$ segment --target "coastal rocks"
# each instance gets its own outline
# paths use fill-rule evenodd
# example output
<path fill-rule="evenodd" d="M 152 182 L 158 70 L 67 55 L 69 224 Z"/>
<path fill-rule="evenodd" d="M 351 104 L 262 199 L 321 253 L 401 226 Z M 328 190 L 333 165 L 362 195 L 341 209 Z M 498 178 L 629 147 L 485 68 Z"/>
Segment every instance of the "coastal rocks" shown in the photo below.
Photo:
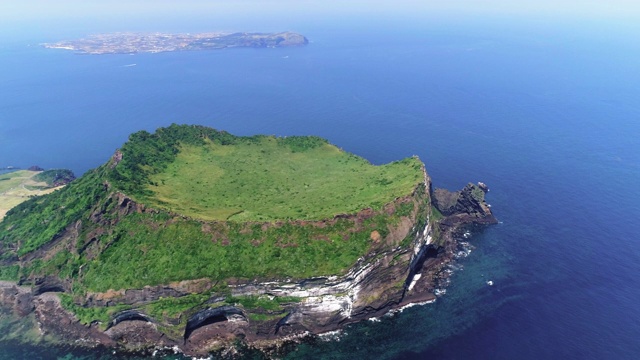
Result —
<path fill-rule="evenodd" d="M 153 323 L 153 320 L 143 313 L 139 311 L 135 310 L 125 310 L 113 316 L 113 319 L 109 325 L 109 327 L 116 326 L 116 325 L 125 321 L 140 321 L 144 322 Z"/>
<path fill-rule="evenodd" d="M 231 321 L 241 321 L 248 322 L 243 312 L 238 308 L 231 306 L 220 306 L 222 307 L 210 308 L 198 312 L 189 318 L 185 329 L 184 338 L 186 341 L 194 331 L 205 326 L 217 323 Z"/>
<path fill-rule="evenodd" d="M 45 293 L 34 298 L 34 302 L 35 308 L 34 313 L 39 324 L 42 335 L 52 335 L 60 341 L 80 344 L 84 346 L 92 346 L 103 345 L 112 346 L 116 344 L 111 338 L 101 331 L 95 326 L 86 326 L 78 322 L 77 319 L 62 308 L 59 297 L 53 293 Z"/>
<path fill-rule="evenodd" d="M 462 191 L 454 192 L 438 189 L 431 193 L 432 204 L 445 216 L 437 221 L 428 206 L 429 192 L 424 190 L 421 199 L 425 204 L 425 218 L 418 219 L 414 214 L 409 222 L 402 220 L 385 235 L 371 236 L 371 248 L 345 275 L 298 279 L 277 279 L 265 280 L 235 279 L 229 281 L 223 292 L 208 279 L 198 279 L 141 288 L 87 294 L 77 305 L 89 308 L 126 305 L 132 308 L 112 315 L 106 331 L 102 331 L 97 323 L 83 325 L 72 315 L 61 307 L 59 297 L 51 291 L 68 291 L 67 284 L 58 282 L 53 277 L 33 280 L 33 290 L 10 283 L 0 284 L 0 303 L 10 306 L 16 315 L 22 316 L 33 312 L 39 324 L 41 334 L 55 335 L 61 341 L 93 346 L 98 344 L 136 349 L 153 346 L 174 347 L 191 356 L 207 355 L 209 351 L 226 347 L 239 340 L 256 347 L 267 350 L 290 339 L 337 330 L 346 324 L 382 315 L 416 303 L 429 303 L 444 293 L 443 287 L 448 283 L 449 270 L 459 251 L 457 236 L 466 224 L 490 224 L 496 221 L 484 199 L 487 186 L 469 184 Z M 170 319 L 153 318 L 144 311 L 146 305 L 161 298 L 176 298 L 210 291 L 210 298 L 198 307 Z M 119 215 L 142 210 L 130 199 L 120 193 L 112 196 L 112 202 Z M 246 306 L 232 299 L 291 299 L 277 301 L 277 310 Z M 370 214 L 366 211 L 356 215 L 355 219 L 365 218 Z M 430 189 L 430 179 L 425 175 L 424 189 Z M 102 221 L 98 211 L 93 220 Z"/>
<path fill-rule="evenodd" d="M 92 347 L 100 344 L 110 346 L 116 345 L 114 341 L 96 327 L 83 325 L 71 314 L 62 308 L 59 297 L 54 293 L 48 292 L 35 295 L 31 287 L 19 286 L 12 282 L 0 281 L 0 308 L 13 310 L 13 316 L 18 318 L 34 314 L 40 336 L 51 336 L 58 341 Z"/>
<path fill-rule="evenodd" d="M 10 308 L 16 316 L 25 316 L 32 312 L 34 308 L 32 292 L 29 287 L 18 286 L 14 283 L 10 282 L 0 281 L 0 304 L 4 304 L 6 308 Z"/>
<path fill-rule="evenodd" d="M 461 190 L 453 192 L 443 189 L 435 189 L 432 193 L 433 206 L 445 216 L 437 223 L 438 242 L 439 246 L 430 248 L 425 255 L 416 269 L 416 274 L 408 289 L 404 301 L 419 302 L 426 298 L 429 293 L 434 300 L 436 295 L 441 295 L 445 293 L 444 287 L 448 284 L 451 273 L 450 267 L 454 260 L 459 257 L 461 243 L 457 240 L 468 225 L 490 225 L 498 222 L 484 198 L 489 189 L 487 185 L 481 182 L 476 185 L 470 183 Z"/>
<path fill-rule="evenodd" d="M 156 324 L 143 320 L 129 319 L 118 323 L 108 329 L 105 333 L 111 340 L 115 342 L 131 349 L 137 349 L 146 348 L 152 345 L 159 347 L 172 347 L 178 345 L 178 342 L 172 340 L 166 337 L 162 332 L 158 331 Z"/>
<path fill-rule="evenodd" d="M 433 204 L 444 216 L 462 215 L 477 218 L 471 222 L 478 222 L 486 224 L 497 222 L 484 198 L 488 188 L 484 183 L 475 184 L 469 183 L 461 190 L 454 193 L 444 189 L 435 189 L 433 192 Z"/>

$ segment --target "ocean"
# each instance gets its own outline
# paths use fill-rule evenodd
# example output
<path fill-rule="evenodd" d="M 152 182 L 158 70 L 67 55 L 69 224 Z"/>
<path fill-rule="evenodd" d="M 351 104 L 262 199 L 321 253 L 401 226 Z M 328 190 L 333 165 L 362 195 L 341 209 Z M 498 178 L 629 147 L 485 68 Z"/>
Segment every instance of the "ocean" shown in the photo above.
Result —
<path fill-rule="evenodd" d="M 426 164 L 435 186 L 456 190 L 471 182 L 484 181 L 491 189 L 487 198 L 501 224 L 475 231 L 468 240 L 471 254 L 458 260 L 445 294 L 432 304 L 410 307 L 399 313 L 347 327 L 341 334 L 301 345 L 286 357 L 292 359 L 637 359 L 640 355 L 640 188 L 640 42 L 635 41 L 640 32 L 613 23 L 583 24 L 559 21 L 521 21 L 505 18 L 452 23 L 443 20 L 418 24 L 397 23 L 390 27 L 343 24 L 334 28 L 307 26 L 297 28 L 312 41 L 304 48 L 248 49 L 150 54 L 89 56 L 38 47 L 39 42 L 59 40 L 34 38 L 0 42 L 0 167 L 38 165 L 45 168 L 70 168 L 78 175 L 105 162 L 132 132 L 180 123 L 201 124 L 238 134 L 319 135 L 377 165 L 417 154 Z M 88 351 L 0 342 L 0 359 L 100 359 L 127 357 L 107 350 Z"/>

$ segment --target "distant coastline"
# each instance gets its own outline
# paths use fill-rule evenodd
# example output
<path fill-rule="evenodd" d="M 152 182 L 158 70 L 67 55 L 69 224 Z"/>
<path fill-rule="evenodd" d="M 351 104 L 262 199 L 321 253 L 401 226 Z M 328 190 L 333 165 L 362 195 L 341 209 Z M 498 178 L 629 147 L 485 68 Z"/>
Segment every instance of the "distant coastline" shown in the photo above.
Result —
<path fill-rule="evenodd" d="M 195 50 L 209 50 L 239 47 L 266 48 L 303 46 L 309 43 L 307 38 L 300 34 L 292 32 L 266 33 L 230 33 L 220 32 L 189 34 L 150 33 L 131 33 L 113 33 L 93 35 L 86 38 L 42 44 L 45 48 L 71 50 L 81 54 L 92 54 L 96 55 L 109 54 L 119 54 L 152 53 Z"/>

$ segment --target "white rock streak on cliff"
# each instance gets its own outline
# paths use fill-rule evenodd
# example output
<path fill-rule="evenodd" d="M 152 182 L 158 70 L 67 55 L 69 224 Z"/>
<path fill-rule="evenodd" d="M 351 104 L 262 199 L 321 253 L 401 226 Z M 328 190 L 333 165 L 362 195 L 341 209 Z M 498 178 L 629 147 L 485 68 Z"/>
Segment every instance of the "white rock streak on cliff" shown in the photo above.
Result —
<path fill-rule="evenodd" d="M 323 278 L 317 278 L 295 283 L 289 281 L 279 282 L 269 282 L 247 285 L 240 285 L 233 288 L 232 292 L 234 296 L 249 296 L 264 295 L 297 297 L 302 298 L 300 309 L 303 313 L 324 313 L 328 315 L 338 313 L 345 318 L 351 318 L 354 305 L 361 295 L 361 285 L 366 278 L 373 270 L 382 265 L 383 256 L 379 256 L 372 263 L 365 263 L 365 258 L 360 258 L 357 263 L 346 275 L 339 277 L 335 276 Z M 414 264 L 432 242 L 428 217 L 427 224 L 423 229 L 418 229 L 415 236 L 412 256 L 410 264 Z M 415 274 L 411 280 L 410 291 L 420 276 Z M 385 255 L 403 250 L 399 247 L 382 255 Z"/>

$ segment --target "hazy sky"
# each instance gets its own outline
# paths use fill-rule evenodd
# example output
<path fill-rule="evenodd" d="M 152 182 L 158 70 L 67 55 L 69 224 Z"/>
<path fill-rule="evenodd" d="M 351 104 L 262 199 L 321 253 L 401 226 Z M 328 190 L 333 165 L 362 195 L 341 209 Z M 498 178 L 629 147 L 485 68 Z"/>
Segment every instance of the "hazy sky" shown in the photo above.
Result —
<path fill-rule="evenodd" d="M 276 14 L 285 12 L 293 14 L 305 14 L 312 13 L 331 14 L 348 13 L 352 14 L 363 13 L 396 14 L 422 12 L 450 12 L 481 13 L 568 15 L 597 17 L 604 16 L 630 16 L 640 14 L 640 1 L 636 0 L 415 0 L 380 1 L 344 0 L 226 0 L 222 1 L 210 0 L 206 1 L 200 0 L 169 1 L 165 0 L 65 0 L 58 1 L 44 0 L 0 0 L 0 18 L 18 20 L 41 18 L 72 18 L 78 16 L 110 16 L 127 14 L 132 15 L 175 15 L 208 12 L 223 14 Z"/>
<path fill-rule="evenodd" d="M 297 30 L 297 25 L 311 23 L 327 26 L 333 23 L 355 21 L 376 23 L 377 19 L 402 19 L 411 24 L 427 19 L 445 20 L 449 18 L 475 17 L 479 19 L 495 16 L 499 17 L 541 19 L 602 22 L 640 23 L 640 0 L 396 0 L 392 1 L 336 0 L 189 0 L 179 1 L 157 0 L 60 0 L 0 0 L 0 39 L 19 35 L 23 30 L 39 35 L 43 34 L 54 37 L 67 33 L 106 31 L 149 31 L 153 30 L 168 31 L 235 30 L 258 31 Z"/>

